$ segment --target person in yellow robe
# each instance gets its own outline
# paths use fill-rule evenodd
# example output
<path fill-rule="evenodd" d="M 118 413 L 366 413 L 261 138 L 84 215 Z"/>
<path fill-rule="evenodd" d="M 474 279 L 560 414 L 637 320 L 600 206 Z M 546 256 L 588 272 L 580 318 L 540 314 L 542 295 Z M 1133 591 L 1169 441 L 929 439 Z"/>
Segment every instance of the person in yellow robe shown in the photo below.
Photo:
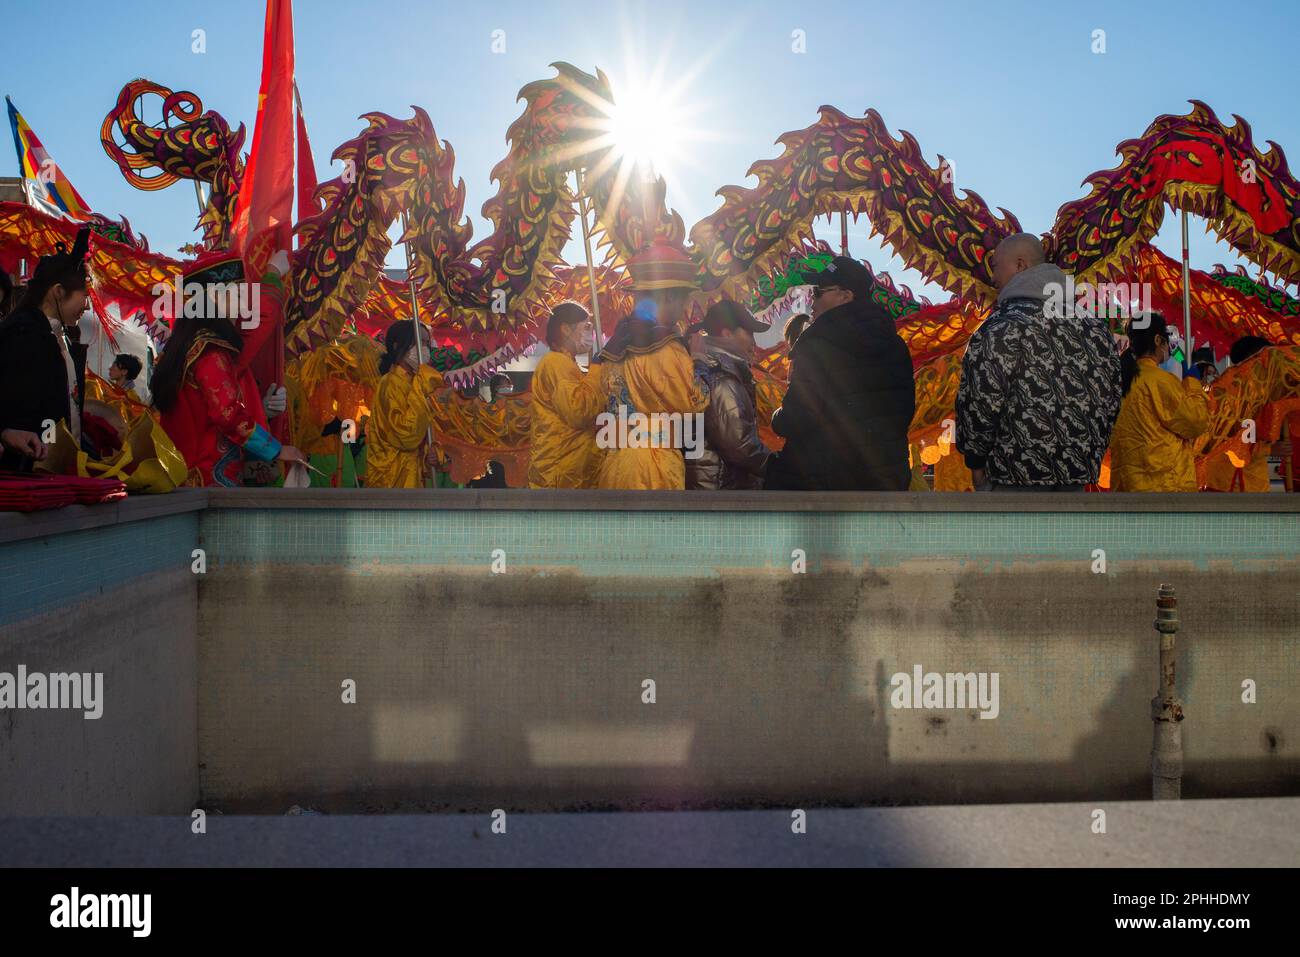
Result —
<path fill-rule="evenodd" d="M 686 304 L 695 286 L 695 265 L 681 247 L 659 242 L 630 258 L 628 266 L 636 303 L 632 314 L 622 319 L 598 359 L 606 407 L 597 431 L 598 444 L 605 449 L 597 477 L 598 489 L 685 489 L 685 451 L 703 447 L 703 414 L 709 401 L 681 334 Z"/>
<path fill-rule="evenodd" d="M 1208 399 L 1194 369 L 1182 380 L 1159 367 L 1169 356 L 1169 338 L 1165 318 L 1154 312 L 1143 329 L 1135 319 L 1129 325 L 1130 346 L 1122 358 L 1122 385 L 1124 397 L 1111 437 L 1112 487 L 1117 492 L 1151 491 L 1194 492 L 1198 490 L 1194 451 L 1195 441 L 1209 429 Z"/>
<path fill-rule="evenodd" d="M 576 363 L 576 355 L 589 353 L 592 347 L 593 327 L 586 310 L 575 302 L 564 302 L 555 307 L 547 325 L 546 340 L 550 351 L 541 359 L 532 376 L 531 398 L 530 453 L 528 484 L 530 488 L 594 488 L 601 456 L 596 440 L 596 417 L 605 407 L 606 403 L 596 375 L 584 373 Z"/>
<path fill-rule="evenodd" d="M 428 440 L 431 422 L 430 409 L 431 396 L 442 384 L 442 377 L 430 364 L 430 338 L 421 328 L 421 344 L 418 353 L 412 321 L 400 321 L 392 324 L 385 335 L 385 353 L 380 362 L 381 375 L 366 432 L 367 443 L 365 485 L 372 488 L 422 488 L 431 467 L 430 458 L 433 453 Z"/>

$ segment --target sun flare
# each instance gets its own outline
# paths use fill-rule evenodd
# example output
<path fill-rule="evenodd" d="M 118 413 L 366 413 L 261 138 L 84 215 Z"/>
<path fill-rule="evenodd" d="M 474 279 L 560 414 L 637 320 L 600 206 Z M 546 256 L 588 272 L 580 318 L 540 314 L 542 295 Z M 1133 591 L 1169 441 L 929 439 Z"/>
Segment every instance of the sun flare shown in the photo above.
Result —
<path fill-rule="evenodd" d="M 612 140 L 615 158 L 628 165 L 652 172 L 670 168 L 680 151 L 677 133 L 684 125 L 676 104 L 658 92 L 647 88 L 620 90 L 616 103 L 611 105 L 608 120 L 608 130 Z"/>

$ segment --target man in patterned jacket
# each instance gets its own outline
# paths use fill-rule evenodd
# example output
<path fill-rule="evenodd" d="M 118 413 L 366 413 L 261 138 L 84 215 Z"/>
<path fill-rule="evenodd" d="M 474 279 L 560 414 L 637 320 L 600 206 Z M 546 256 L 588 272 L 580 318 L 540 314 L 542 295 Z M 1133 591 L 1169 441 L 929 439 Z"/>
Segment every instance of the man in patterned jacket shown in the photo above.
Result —
<path fill-rule="evenodd" d="M 1039 491 L 1078 491 L 1097 480 L 1121 401 L 1120 358 L 1104 320 L 1081 314 L 1067 298 L 1073 293 L 1063 270 L 1046 261 L 1042 245 L 1034 235 L 1022 233 L 1003 239 L 993 255 L 992 270 L 999 293 L 996 306 L 967 344 L 957 402 L 957 448 L 972 471 L 975 489 Z"/>
<path fill-rule="evenodd" d="M 706 334 L 701 349 L 694 357 L 696 376 L 708 390 L 708 405 L 704 413 L 704 449 L 698 457 L 686 459 L 686 488 L 710 490 L 731 489 L 761 489 L 766 466 L 771 453 L 758 434 L 755 388 L 751 365 L 756 351 L 755 334 L 765 332 L 770 326 L 758 320 L 744 306 L 724 298 L 709 308 L 701 325 Z"/>

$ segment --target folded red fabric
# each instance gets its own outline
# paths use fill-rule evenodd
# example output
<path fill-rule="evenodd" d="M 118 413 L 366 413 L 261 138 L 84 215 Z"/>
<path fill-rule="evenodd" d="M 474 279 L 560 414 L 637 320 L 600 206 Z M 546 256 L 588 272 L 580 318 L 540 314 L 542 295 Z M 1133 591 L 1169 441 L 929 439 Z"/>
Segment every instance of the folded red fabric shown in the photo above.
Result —
<path fill-rule="evenodd" d="M 0 510 L 29 511 L 62 507 L 71 504 L 98 504 L 126 498 L 126 487 L 120 480 L 70 476 L 0 472 Z"/>

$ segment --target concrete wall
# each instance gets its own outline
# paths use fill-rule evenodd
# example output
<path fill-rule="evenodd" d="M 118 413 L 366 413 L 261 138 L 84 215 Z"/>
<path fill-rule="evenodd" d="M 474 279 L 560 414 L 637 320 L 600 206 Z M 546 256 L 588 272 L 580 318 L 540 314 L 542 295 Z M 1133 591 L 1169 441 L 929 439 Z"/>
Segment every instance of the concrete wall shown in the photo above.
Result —
<path fill-rule="evenodd" d="M 201 525 L 212 564 L 199 588 L 199 741 L 203 801 L 226 810 L 281 811 L 294 802 L 334 810 L 813 805 L 828 803 L 1107 800 L 1149 797 L 1150 703 L 1156 685 L 1155 590 L 1163 580 L 1177 586 L 1182 620 L 1178 676 L 1185 705 L 1186 797 L 1300 794 L 1300 672 L 1294 652 L 1300 609 L 1297 511 L 1172 515 L 1160 512 L 982 513 L 897 510 L 793 514 L 780 512 L 319 510 L 214 508 Z M 928 672 L 999 672 L 1000 716 L 986 721 L 971 710 L 901 710 L 890 707 L 890 676 L 919 664 Z M 807 552 L 807 574 L 791 573 L 791 549 Z M 1243 704 L 1241 682 L 1257 684 L 1257 704 Z M 656 704 L 642 703 L 644 679 L 656 681 Z M 504 551 L 506 573 L 492 574 L 492 551 Z M 355 681 L 356 704 L 341 701 L 341 684 Z M 1097 548 L 1107 550 L 1107 572 L 1095 574 Z"/>
<path fill-rule="evenodd" d="M 106 706 L 97 722 L 68 711 L 0 710 L 0 814 L 180 814 L 199 804 L 229 811 L 281 812 L 294 802 L 329 810 L 522 809 L 1141 799 L 1149 794 L 1150 701 L 1156 685 L 1155 587 L 1170 581 L 1180 595 L 1179 684 L 1186 708 L 1184 797 L 1300 794 L 1300 670 L 1294 650 L 1300 619 L 1300 499 L 1293 496 L 706 496 L 509 492 L 318 492 L 186 493 L 33 516 L 0 515 L 0 671 L 103 671 Z M 927 672 L 998 672 L 1000 715 L 987 721 L 970 708 L 899 710 L 890 704 L 890 677 L 919 665 Z M 206 550 L 207 574 L 191 574 L 193 547 Z M 1256 703 L 1242 702 L 1242 682 L 1255 683 Z M 355 682 L 356 703 L 343 703 L 343 682 Z M 655 703 L 643 702 L 645 680 L 655 681 Z"/>
<path fill-rule="evenodd" d="M 96 528 L 0 541 L 0 672 L 15 675 L 20 664 L 30 673 L 103 673 L 102 717 L 87 720 L 82 710 L 0 709 L 0 815 L 89 815 L 184 814 L 194 807 L 198 796 L 196 633 L 197 589 L 188 556 L 197 536 L 197 516 L 183 513 L 107 524 Z M 64 516 L 10 517 L 1 532 L 13 533 L 22 521 L 77 522 L 87 509 Z"/>

